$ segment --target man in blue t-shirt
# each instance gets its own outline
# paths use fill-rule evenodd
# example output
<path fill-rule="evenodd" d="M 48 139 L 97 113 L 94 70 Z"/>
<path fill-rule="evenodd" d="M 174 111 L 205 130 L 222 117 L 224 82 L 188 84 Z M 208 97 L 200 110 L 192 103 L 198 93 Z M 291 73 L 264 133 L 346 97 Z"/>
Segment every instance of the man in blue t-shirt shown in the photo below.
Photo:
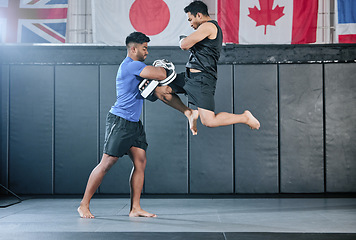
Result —
<path fill-rule="evenodd" d="M 100 163 L 91 172 L 83 198 L 77 210 L 82 218 L 95 218 L 89 209 L 90 200 L 101 183 L 103 178 L 112 166 L 116 163 L 118 159 L 126 154 L 130 156 L 134 166 L 130 177 L 131 205 L 129 217 L 156 217 L 156 215 L 143 211 L 140 205 L 140 198 L 144 181 L 144 174 L 146 163 L 146 150 L 148 145 L 146 140 L 146 136 L 140 118 L 143 103 L 143 99 L 138 89 L 139 83 L 145 78 L 149 79 L 164 80 L 166 77 L 166 70 L 161 67 L 148 66 L 143 62 L 146 58 L 148 54 L 147 48 L 150 40 L 145 34 L 138 32 L 133 32 L 126 38 L 127 56 L 120 65 L 117 75 L 116 81 L 117 99 L 114 105 L 108 114 L 106 122 L 106 130 L 103 155 Z"/>

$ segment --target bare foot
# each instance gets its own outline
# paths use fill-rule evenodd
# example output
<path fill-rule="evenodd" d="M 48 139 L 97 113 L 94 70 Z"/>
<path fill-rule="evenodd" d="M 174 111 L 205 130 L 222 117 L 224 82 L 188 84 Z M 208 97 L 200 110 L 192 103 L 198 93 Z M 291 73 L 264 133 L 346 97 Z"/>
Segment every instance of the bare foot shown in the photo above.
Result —
<path fill-rule="evenodd" d="M 79 206 L 77 210 L 81 218 L 94 218 L 94 214 L 93 216 L 89 209 L 89 207 Z"/>
<path fill-rule="evenodd" d="M 198 110 L 192 110 L 192 114 L 191 112 L 190 116 L 186 116 L 188 117 L 190 129 L 193 135 L 197 135 L 197 120 L 199 116 L 199 114 Z"/>
<path fill-rule="evenodd" d="M 129 217 L 157 217 L 157 215 L 156 214 L 152 214 L 145 211 L 141 209 L 137 209 L 139 210 L 131 210 L 129 214 Z"/>
<path fill-rule="evenodd" d="M 250 111 L 246 110 L 244 113 L 244 114 L 248 119 L 246 123 L 246 124 L 250 126 L 251 129 L 258 129 L 260 128 L 260 124 L 258 120 L 254 117 Z"/>

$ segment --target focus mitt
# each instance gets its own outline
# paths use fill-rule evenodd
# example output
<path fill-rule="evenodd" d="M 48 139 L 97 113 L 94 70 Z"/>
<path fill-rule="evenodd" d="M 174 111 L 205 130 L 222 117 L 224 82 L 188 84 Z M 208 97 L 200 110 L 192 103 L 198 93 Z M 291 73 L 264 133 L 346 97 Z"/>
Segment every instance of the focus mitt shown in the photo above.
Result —
<path fill-rule="evenodd" d="M 162 60 L 156 60 L 153 62 L 153 66 L 158 67 L 162 67 L 166 70 L 167 78 L 163 80 L 159 81 L 159 85 L 162 86 L 163 86 L 167 85 L 173 81 L 176 77 L 175 67 L 173 63 L 165 59 L 160 59 Z"/>
<path fill-rule="evenodd" d="M 138 87 L 140 92 L 141 96 L 146 99 L 147 98 L 151 96 L 154 92 L 155 88 L 157 87 L 159 82 L 155 80 L 151 80 L 146 79 L 142 80 Z"/>

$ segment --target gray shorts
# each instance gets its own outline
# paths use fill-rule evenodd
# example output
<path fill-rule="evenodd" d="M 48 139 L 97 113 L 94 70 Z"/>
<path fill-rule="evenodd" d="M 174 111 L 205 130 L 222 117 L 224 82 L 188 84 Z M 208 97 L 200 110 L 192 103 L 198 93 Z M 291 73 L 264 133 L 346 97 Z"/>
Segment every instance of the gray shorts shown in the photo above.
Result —
<path fill-rule="evenodd" d="M 193 104 L 197 107 L 212 111 L 216 110 L 215 109 L 215 103 L 214 98 L 216 86 L 216 81 L 218 81 L 214 77 L 207 73 L 202 72 L 194 73 L 188 72 L 178 73 L 175 80 L 171 83 L 169 85 L 175 93 L 183 93 L 188 95 L 188 99 L 189 103 Z"/>
<path fill-rule="evenodd" d="M 131 147 L 137 147 L 142 149 L 146 151 L 148 146 L 146 139 L 146 135 L 141 121 L 137 122 L 132 122 L 120 117 L 113 114 L 109 112 L 107 116 L 106 123 L 106 129 L 104 147 L 103 153 L 116 157 L 121 157 L 128 153 Z"/>

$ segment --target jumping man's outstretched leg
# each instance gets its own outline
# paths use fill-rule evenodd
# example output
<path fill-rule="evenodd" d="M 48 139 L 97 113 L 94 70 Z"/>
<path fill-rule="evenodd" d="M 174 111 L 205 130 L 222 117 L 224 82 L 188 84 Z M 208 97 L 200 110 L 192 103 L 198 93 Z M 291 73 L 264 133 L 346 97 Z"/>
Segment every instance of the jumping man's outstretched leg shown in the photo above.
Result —
<path fill-rule="evenodd" d="M 236 114 L 224 112 L 219 112 L 221 113 L 216 114 L 212 111 L 201 108 L 198 108 L 199 113 L 202 124 L 208 127 L 214 127 L 230 125 L 238 123 L 242 123 L 246 124 L 252 129 L 258 129 L 260 128 L 260 124 L 258 120 L 251 114 L 251 112 L 246 110 L 243 114 Z"/>

